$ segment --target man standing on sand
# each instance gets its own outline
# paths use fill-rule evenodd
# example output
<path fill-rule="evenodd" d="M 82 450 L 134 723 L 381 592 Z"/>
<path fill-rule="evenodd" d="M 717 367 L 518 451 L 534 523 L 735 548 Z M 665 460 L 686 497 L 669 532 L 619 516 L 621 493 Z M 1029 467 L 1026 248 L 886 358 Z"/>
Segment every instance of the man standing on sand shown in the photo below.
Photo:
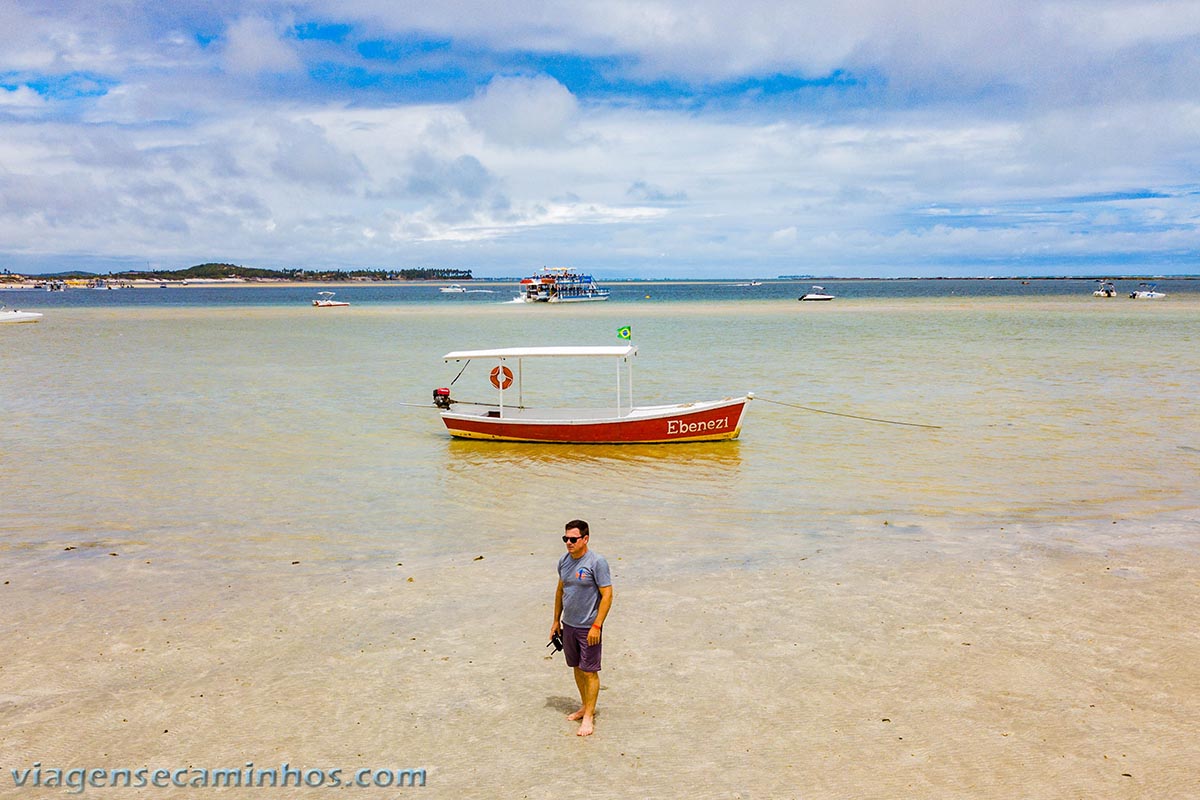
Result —
<path fill-rule="evenodd" d="M 589 528 L 585 521 L 573 520 L 565 524 L 565 534 L 562 538 L 567 550 L 558 563 L 559 579 L 555 595 L 554 620 L 550 632 L 551 638 L 561 632 L 567 665 L 574 669 L 574 675 L 581 699 L 581 708 L 566 718 L 581 723 L 576 735 L 587 736 L 593 734 L 595 709 L 600 685 L 602 627 L 612 603 L 613 595 L 609 566 L 603 557 L 588 550 Z"/>

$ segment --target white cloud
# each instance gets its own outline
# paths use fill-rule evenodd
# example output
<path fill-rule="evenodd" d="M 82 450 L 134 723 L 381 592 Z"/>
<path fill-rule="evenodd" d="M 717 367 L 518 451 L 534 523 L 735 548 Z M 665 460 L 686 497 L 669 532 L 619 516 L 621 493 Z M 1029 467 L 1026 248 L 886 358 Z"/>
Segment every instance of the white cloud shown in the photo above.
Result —
<path fill-rule="evenodd" d="M 22 85 L 10 90 L 0 86 L 0 110 L 21 115 L 45 109 L 46 100 L 37 92 L 28 86 Z"/>
<path fill-rule="evenodd" d="M 395 242 L 429 242 L 434 241 L 457 242 L 477 242 L 519 235 L 532 229 L 568 226 L 604 226 L 644 222 L 662 216 L 664 212 L 660 209 L 641 207 L 617 207 L 600 204 L 553 203 L 537 204 L 515 211 L 510 210 L 500 216 L 481 209 L 470 218 L 449 223 L 426 211 L 404 215 L 392 226 L 391 239 Z"/>
<path fill-rule="evenodd" d="M 497 76 L 464 108 L 467 118 L 493 141 L 510 146 L 553 146 L 562 142 L 570 131 L 577 115 L 578 103 L 569 90 L 553 78 L 542 76 L 530 78 Z"/>
<path fill-rule="evenodd" d="M 293 47 L 283 39 L 277 26 L 267 19 L 247 17 L 232 22 L 226 31 L 223 54 L 223 63 L 227 71 L 238 74 L 251 75 L 261 73 L 287 73 L 301 70 L 303 66 Z"/>
<path fill-rule="evenodd" d="M 276 157 L 272 160 L 271 165 L 276 175 L 291 181 L 315 186 L 337 193 L 350 192 L 365 173 L 362 164 L 353 153 L 342 151 L 330 141 L 322 128 L 310 121 L 302 119 L 294 122 L 280 121 L 275 123 L 278 140 L 276 147 Z"/>
<path fill-rule="evenodd" d="M 789 246 L 795 244 L 797 237 L 797 228 L 794 226 L 790 226 L 774 231 L 770 236 L 770 243 L 781 246 Z"/>

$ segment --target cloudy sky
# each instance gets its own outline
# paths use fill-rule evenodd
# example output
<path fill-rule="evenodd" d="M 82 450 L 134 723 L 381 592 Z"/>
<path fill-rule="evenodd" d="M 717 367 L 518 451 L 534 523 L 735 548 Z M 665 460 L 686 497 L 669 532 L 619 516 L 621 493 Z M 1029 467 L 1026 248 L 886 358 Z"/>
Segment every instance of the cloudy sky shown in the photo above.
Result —
<path fill-rule="evenodd" d="M 691 0 L 536 2 L 361 0 L 112 2 L 108 0 L 0 0 L 0 267 L 31 272 L 185 267 L 214 260 L 267 268 L 459 266 L 481 275 L 521 275 L 544 265 L 574 265 L 604 276 L 944 275 L 1200 273 L 1200 4 L 1193 0 L 957 0 L 851 0 L 839 3 Z"/>

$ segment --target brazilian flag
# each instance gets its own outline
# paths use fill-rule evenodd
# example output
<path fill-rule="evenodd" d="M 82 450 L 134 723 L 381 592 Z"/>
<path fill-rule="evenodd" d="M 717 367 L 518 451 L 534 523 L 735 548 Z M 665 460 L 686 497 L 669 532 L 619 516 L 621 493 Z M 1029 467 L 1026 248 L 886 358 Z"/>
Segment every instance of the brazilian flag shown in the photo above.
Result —
<path fill-rule="evenodd" d="M 618 328 L 617 335 L 620 340 L 631 340 L 632 336 L 632 331 L 631 326 L 626 325 Z"/>

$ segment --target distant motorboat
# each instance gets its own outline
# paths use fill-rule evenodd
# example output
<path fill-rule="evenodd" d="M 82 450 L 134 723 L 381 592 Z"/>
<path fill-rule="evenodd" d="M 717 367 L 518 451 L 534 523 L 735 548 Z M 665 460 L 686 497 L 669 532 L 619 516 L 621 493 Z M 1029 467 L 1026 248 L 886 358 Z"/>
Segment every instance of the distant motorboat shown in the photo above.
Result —
<path fill-rule="evenodd" d="M 1107 281 L 1097 280 L 1098 287 L 1091 293 L 1096 297 L 1115 297 L 1117 293 L 1115 286 L 1111 281 Z"/>
<path fill-rule="evenodd" d="M 440 287 L 439 290 L 442 293 L 465 293 L 467 290 L 459 284 L 455 284 L 450 286 Z"/>
<path fill-rule="evenodd" d="M 318 292 L 319 298 L 313 300 L 311 304 L 315 307 L 325 308 L 336 307 L 347 307 L 351 303 L 343 301 L 337 301 L 332 299 L 335 293 L 330 291 Z"/>
<path fill-rule="evenodd" d="M 31 312 L 14 309 L 8 309 L 4 306 L 0 306 L 0 323 L 26 323 L 39 321 L 43 315 L 37 312 Z"/>
<path fill-rule="evenodd" d="M 825 294 L 825 289 L 821 286 L 814 285 L 811 292 L 806 293 L 799 298 L 800 301 L 829 301 L 835 298 L 833 295 Z"/>
<path fill-rule="evenodd" d="M 1130 294 L 1128 298 L 1135 299 L 1161 299 L 1166 297 L 1167 294 L 1157 291 L 1157 283 L 1141 283 L 1139 288 Z"/>

